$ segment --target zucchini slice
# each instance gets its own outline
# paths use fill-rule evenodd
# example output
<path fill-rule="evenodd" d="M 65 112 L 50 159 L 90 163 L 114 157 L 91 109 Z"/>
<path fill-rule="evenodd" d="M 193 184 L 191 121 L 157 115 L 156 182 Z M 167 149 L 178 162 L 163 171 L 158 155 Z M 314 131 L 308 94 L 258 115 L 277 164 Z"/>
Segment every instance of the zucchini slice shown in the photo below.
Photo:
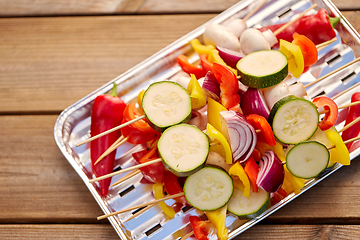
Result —
<path fill-rule="evenodd" d="M 186 123 L 190 120 L 191 116 L 191 112 L 192 106 L 191 99 L 190 95 L 187 90 L 180 85 L 174 82 L 166 81 L 162 81 L 151 84 L 145 92 L 143 96 L 142 104 L 142 108 L 147 118 L 150 125 L 157 131 L 162 132 L 167 128 L 173 125 L 181 123 Z"/>
<path fill-rule="evenodd" d="M 233 194 L 234 188 L 233 182 L 231 177 L 224 171 L 218 168 L 210 167 L 205 167 L 200 170 L 186 179 L 183 190 L 188 203 L 197 209 L 204 211 L 211 211 L 216 210 L 222 207 L 227 204 Z"/>
<path fill-rule="evenodd" d="M 249 197 L 244 197 L 242 191 L 236 188 L 235 188 L 234 192 L 228 204 L 228 211 L 237 216 L 241 219 L 250 219 L 254 218 L 258 216 L 267 209 L 270 204 L 270 194 L 262 189 L 258 187 L 258 194 L 251 191 Z"/>
<path fill-rule="evenodd" d="M 162 134 L 157 144 L 159 153 L 163 161 L 163 164 L 173 173 L 178 176 L 187 176 L 201 169 L 205 164 L 209 151 L 209 140 L 205 133 L 192 125 L 184 124 L 179 124 L 166 129 Z"/>
<path fill-rule="evenodd" d="M 288 74 L 288 61 L 286 56 L 282 52 L 275 50 L 264 50 L 251 53 L 242 58 L 237 64 L 237 68 L 239 72 L 240 77 L 240 81 L 245 85 L 254 88 L 267 88 L 275 85 L 279 83 L 285 79 Z"/>
<path fill-rule="evenodd" d="M 316 108 L 313 103 L 305 99 L 296 97 L 292 95 L 289 95 L 277 101 L 271 110 L 269 116 L 268 120 L 273 130 L 275 137 L 281 142 L 285 144 L 294 144 L 305 141 L 311 138 L 316 131 L 318 126 L 319 118 L 319 114 Z"/>
<path fill-rule="evenodd" d="M 290 149 L 286 157 L 286 165 L 288 170 L 295 176 L 300 178 L 307 179 L 315 177 L 319 175 L 323 171 L 327 168 L 330 159 L 330 155 L 329 151 L 326 146 L 318 142 L 314 141 L 303 142 L 299 143 Z"/>

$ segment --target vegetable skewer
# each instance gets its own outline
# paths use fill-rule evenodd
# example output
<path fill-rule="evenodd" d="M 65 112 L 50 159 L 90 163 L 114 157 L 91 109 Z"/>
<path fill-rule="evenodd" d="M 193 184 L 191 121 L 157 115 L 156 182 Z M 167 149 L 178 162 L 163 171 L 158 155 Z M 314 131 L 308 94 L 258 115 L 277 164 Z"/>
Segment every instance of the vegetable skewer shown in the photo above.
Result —
<path fill-rule="evenodd" d="M 149 205 L 154 204 L 167 200 L 183 196 L 185 194 L 183 192 L 176 194 L 167 196 L 161 199 L 154 200 L 150 202 L 145 203 L 135 206 L 129 208 L 114 212 L 104 215 L 97 217 L 97 220 L 101 220 L 111 216 L 117 215 L 128 211 L 134 210 L 140 208 L 145 207 Z"/>

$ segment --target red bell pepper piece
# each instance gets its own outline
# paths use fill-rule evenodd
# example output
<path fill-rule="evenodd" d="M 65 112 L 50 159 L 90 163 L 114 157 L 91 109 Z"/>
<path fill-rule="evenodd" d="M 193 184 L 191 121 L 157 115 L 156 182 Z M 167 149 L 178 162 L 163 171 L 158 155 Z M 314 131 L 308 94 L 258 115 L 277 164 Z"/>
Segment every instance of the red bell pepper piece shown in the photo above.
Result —
<path fill-rule="evenodd" d="M 129 125 L 122 128 L 121 127 L 121 132 L 123 136 L 128 138 L 127 141 L 128 142 L 132 144 L 142 144 L 150 141 L 160 137 L 161 133 L 160 133 L 155 130 L 143 119 L 141 119 Z M 135 105 L 135 103 L 132 103 L 127 105 L 123 113 L 124 117 L 122 123 L 125 123 L 138 117 L 141 116 Z"/>
<path fill-rule="evenodd" d="M 190 216 L 189 218 L 191 226 L 192 226 L 194 234 L 197 240 L 209 240 L 211 236 L 214 236 L 214 229 L 213 225 L 209 222 L 206 222 L 202 220 L 197 216 Z"/>
<path fill-rule="evenodd" d="M 177 57 L 177 61 L 180 66 L 184 72 L 185 72 L 190 75 L 190 74 L 194 74 L 195 75 L 197 79 L 199 79 L 205 76 L 206 72 L 203 68 L 199 67 L 196 66 L 190 63 L 189 64 L 188 58 L 184 55 L 180 55 Z"/>
<path fill-rule="evenodd" d="M 253 126 L 255 130 L 261 130 L 257 132 L 258 141 L 261 142 L 268 144 L 270 146 L 275 146 L 276 144 L 274 135 L 270 125 L 266 119 L 262 116 L 255 114 L 250 114 L 246 116 L 247 121 Z"/>
<path fill-rule="evenodd" d="M 353 138 L 358 136 L 360 133 L 360 122 L 358 122 L 346 130 L 342 132 L 342 137 L 343 141 L 345 141 Z M 345 123 L 345 126 L 355 120 L 356 118 L 360 117 L 360 104 L 349 107 L 349 108 Z M 356 92 L 352 95 L 351 100 L 351 102 L 355 102 L 360 101 L 360 92 Z M 353 151 L 352 147 L 354 144 L 354 142 L 353 142 L 346 144 L 347 148 L 348 148 L 349 152 Z"/>
<path fill-rule="evenodd" d="M 94 136 L 120 125 L 123 119 L 123 112 L 126 106 L 126 104 L 117 96 L 116 89 L 116 83 L 114 86 L 110 94 L 100 95 L 95 98 L 91 113 L 91 124 L 90 126 L 91 136 Z M 114 151 L 108 155 L 101 161 L 95 165 L 94 164 L 101 155 L 121 136 L 120 130 L 118 130 L 91 141 L 90 146 L 90 152 L 92 165 L 92 169 L 96 177 L 99 177 L 113 172 L 116 151 Z M 101 196 L 106 196 L 111 182 L 111 178 L 107 178 L 99 181 L 101 193 L 100 191 Z"/>
<path fill-rule="evenodd" d="M 292 43 L 297 45 L 300 47 L 304 60 L 304 66 L 306 67 L 312 65 L 316 63 L 318 59 L 318 51 L 315 44 L 308 38 L 306 36 L 298 34 L 299 33 L 294 33 L 293 35 L 294 41 L 293 39 Z"/>
<path fill-rule="evenodd" d="M 221 93 L 220 97 L 221 103 L 225 108 L 230 108 L 240 103 L 240 95 L 238 94 L 239 90 L 239 83 L 235 74 L 228 68 L 220 64 L 214 62 L 213 65 L 213 70 L 215 77 L 220 85 L 220 89 Z"/>
<path fill-rule="evenodd" d="M 298 20 L 289 26 L 281 32 L 276 36 L 278 40 L 283 39 L 291 43 L 293 39 L 293 35 L 296 31 L 296 33 L 304 35 L 312 41 L 316 45 L 326 41 L 330 40 L 336 36 L 336 34 L 333 28 L 340 19 L 338 18 L 329 17 L 325 9 L 320 9 L 317 14 L 313 15 L 307 15 L 302 17 Z M 262 32 L 269 29 L 273 32 L 285 24 L 286 23 L 281 23 L 283 24 L 278 24 L 264 27 L 259 29 Z"/>
<path fill-rule="evenodd" d="M 164 171 L 164 188 L 167 193 L 167 194 L 172 195 L 183 192 L 183 190 L 178 181 L 178 177 L 169 171 Z M 185 196 L 181 196 L 177 198 L 174 198 L 175 201 L 183 204 L 187 204 L 187 200 L 186 200 Z"/>
<path fill-rule="evenodd" d="M 201 56 L 200 54 L 200 59 L 202 68 L 206 71 L 206 73 L 210 71 L 211 72 L 213 72 L 213 67 L 212 63 L 208 61 L 207 55 L 203 54 Z"/>
<path fill-rule="evenodd" d="M 334 126 L 338 116 L 338 107 L 336 103 L 331 99 L 325 96 L 319 96 L 321 97 L 317 97 L 312 101 L 314 105 L 318 108 L 322 107 L 323 108 L 325 112 L 325 116 L 319 124 L 319 128 L 323 131 L 324 131 Z"/>
<path fill-rule="evenodd" d="M 164 167 L 161 161 L 147 166 L 140 168 L 141 171 L 144 177 L 144 178 L 153 183 L 163 183 L 164 181 Z M 155 159 L 159 158 L 159 156 L 157 152 L 157 148 L 153 148 L 149 150 L 144 150 L 131 154 L 134 158 L 139 164 L 154 160 Z"/>
<path fill-rule="evenodd" d="M 251 156 L 247 159 L 246 164 L 244 169 L 249 178 L 250 182 L 251 180 L 252 188 L 253 192 L 257 193 L 258 191 L 258 187 L 256 183 L 257 178 L 259 170 L 259 167 L 255 160 L 252 156 Z"/>

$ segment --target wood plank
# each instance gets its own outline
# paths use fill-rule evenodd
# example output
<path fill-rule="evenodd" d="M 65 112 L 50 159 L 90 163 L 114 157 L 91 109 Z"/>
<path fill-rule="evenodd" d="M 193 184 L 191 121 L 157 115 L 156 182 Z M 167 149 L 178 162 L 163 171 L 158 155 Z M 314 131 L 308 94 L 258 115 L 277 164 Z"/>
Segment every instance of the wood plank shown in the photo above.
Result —
<path fill-rule="evenodd" d="M 168 14 L 173 13 L 218 13 L 230 7 L 238 2 L 238 0 L 182 0 L 183 1 L 171 0 L 166 1 L 160 0 L 105 0 L 101 1 L 91 0 L 86 1 L 86 0 L 79 1 L 73 0 L 43 0 L 39 1 L 31 0 L 19 0 L 15 1 L 11 0 L 0 0 L 0 17 L 29 16 L 49 16 L 80 15 L 93 15 L 116 14 L 155 14 L 164 13 Z M 355 0 L 333 0 L 333 3 L 341 10 L 359 10 L 360 6 L 359 1 Z"/>
<path fill-rule="evenodd" d="M 0 182 L 0 203 L 0 223 L 82 223 L 97 223 L 96 217 L 103 214 L 84 184 L 62 154 L 54 142 L 53 137 L 53 127 L 57 116 L 39 116 L 0 116 L 0 128 L 2 132 L 0 142 Z M 360 180 L 357 175 L 360 170 L 360 161 L 356 160 L 350 166 L 344 167 L 310 190 L 281 209 L 264 221 L 274 224 L 285 223 L 289 224 L 294 223 L 329 223 L 340 224 L 344 222 L 355 224 L 360 224 L 360 203 L 357 199 L 360 194 Z"/>
<path fill-rule="evenodd" d="M 213 13 L 203 15 L 180 15 L 140 16 L 80 17 L 36 18 L 26 18 L 0 19 L 0 31 L 5 34 L 0 35 L 0 90 L 0 113 L 48 112 L 57 113 L 98 88 L 177 39 L 215 16 Z M 359 32 L 360 29 L 360 15 L 358 10 L 344 13 Z M 27 101 L 18 101 L 22 99 Z"/>
<path fill-rule="evenodd" d="M 0 76 L 0 112 L 15 112 L 28 111 L 32 112 L 51 111 L 60 111 L 101 86 L 169 44 L 215 16 L 211 14 L 206 15 L 142 16 L 78 17 L 44 18 L 26 18 L 0 19 L 0 29 L 2 33 L 0 37 Z"/>
<path fill-rule="evenodd" d="M 9 224 L 7 225 L 0 225 L 0 239 L 12 239 L 14 240 L 21 239 L 37 240 L 46 239 L 118 239 L 118 236 L 109 224 L 62 224 L 40 225 L 42 224 L 30 225 L 26 224 L 16 225 Z M 274 240 L 283 239 L 296 240 L 300 239 L 304 240 L 323 239 L 360 239 L 360 225 L 283 225 L 279 226 L 275 225 L 264 225 L 260 224 L 253 227 L 233 239 L 261 239 Z"/>

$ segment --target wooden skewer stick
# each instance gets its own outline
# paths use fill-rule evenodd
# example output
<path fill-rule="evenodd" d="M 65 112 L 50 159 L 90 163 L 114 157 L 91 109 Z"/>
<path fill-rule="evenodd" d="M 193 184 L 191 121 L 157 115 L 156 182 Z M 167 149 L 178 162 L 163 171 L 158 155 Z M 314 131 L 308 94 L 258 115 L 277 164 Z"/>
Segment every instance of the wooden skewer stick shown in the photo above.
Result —
<path fill-rule="evenodd" d="M 175 198 L 185 195 L 184 194 L 182 191 L 181 193 L 173 194 L 175 195 L 170 195 L 160 199 L 157 199 L 147 203 L 145 203 L 135 206 L 125 209 L 108 214 L 97 217 L 97 220 L 101 220 L 111 216 L 117 215 L 128 211 L 134 210 L 140 208 L 145 207 L 152 204 L 156 204 L 160 202 Z"/>
<path fill-rule="evenodd" d="M 132 216 L 124 221 L 125 222 L 129 221 L 135 218 L 148 210 L 156 205 L 157 204 L 151 204 L 141 210 L 132 215 Z"/>
<path fill-rule="evenodd" d="M 357 58 L 350 62 L 331 72 L 325 75 L 310 83 L 304 86 L 305 88 L 309 87 L 326 78 L 347 67 L 360 60 L 360 57 Z"/>
<path fill-rule="evenodd" d="M 344 144 L 346 144 L 356 141 L 360 139 L 360 136 L 357 136 L 357 137 L 344 141 Z"/>
<path fill-rule="evenodd" d="M 281 27 L 274 31 L 273 34 L 276 36 L 277 35 L 285 29 L 305 15 L 307 12 L 316 7 L 317 7 L 317 4 L 313 4 L 313 5 L 300 14 L 294 19 L 288 22 Z"/>
<path fill-rule="evenodd" d="M 242 20 L 245 21 L 248 19 L 260 9 L 267 1 L 268 0 L 264 0 L 258 5 L 243 18 Z"/>
<path fill-rule="evenodd" d="M 186 240 L 187 239 L 194 234 L 194 231 L 192 231 L 183 236 L 180 240 Z"/>
<path fill-rule="evenodd" d="M 108 174 L 101 176 L 100 177 L 89 180 L 90 184 L 91 183 L 108 178 L 113 176 L 118 175 L 122 173 L 130 171 L 146 166 L 150 165 L 157 162 L 161 162 L 163 160 L 160 158 L 158 158 L 151 161 L 146 162 L 141 164 L 135 165 L 131 167 L 124 169 Z"/>
<path fill-rule="evenodd" d="M 109 188 L 119 184 L 124 181 L 138 174 L 139 173 L 141 173 L 141 170 L 137 169 L 129 173 L 123 177 L 113 184 L 109 186 Z"/>
<path fill-rule="evenodd" d="M 333 100 L 352 90 L 360 85 L 360 82 L 357 83 L 343 91 L 332 97 Z"/>
<path fill-rule="evenodd" d="M 349 104 L 343 105 L 338 107 L 338 109 L 342 109 L 353 106 L 360 104 L 360 101 L 355 101 L 357 102 L 353 102 Z M 323 114 L 327 112 L 328 112 L 328 110 L 324 110 L 320 112 L 319 113 L 319 114 Z"/>
<path fill-rule="evenodd" d="M 317 45 L 316 46 L 316 47 L 318 50 L 336 41 L 337 39 L 337 37 L 334 37 L 334 38 L 330 40 Z"/>
<path fill-rule="evenodd" d="M 346 130 L 355 124 L 359 121 L 360 121 L 360 117 L 359 117 L 355 119 L 351 122 L 345 126 L 340 130 L 338 132 L 340 133 Z"/>
<path fill-rule="evenodd" d="M 143 115 L 136 118 L 118 126 L 101 133 L 86 140 L 75 145 L 77 146 L 77 147 L 101 137 L 114 131 L 121 129 L 121 128 L 131 124 L 135 122 L 144 118 L 145 118 L 145 115 Z"/>
<path fill-rule="evenodd" d="M 96 161 L 94 164 L 95 166 L 98 163 L 108 155 L 119 147 L 123 144 L 128 140 L 128 137 L 125 138 L 122 136 L 108 148 Z M 119 140 L 120 138 L 120 142 Z"/>

